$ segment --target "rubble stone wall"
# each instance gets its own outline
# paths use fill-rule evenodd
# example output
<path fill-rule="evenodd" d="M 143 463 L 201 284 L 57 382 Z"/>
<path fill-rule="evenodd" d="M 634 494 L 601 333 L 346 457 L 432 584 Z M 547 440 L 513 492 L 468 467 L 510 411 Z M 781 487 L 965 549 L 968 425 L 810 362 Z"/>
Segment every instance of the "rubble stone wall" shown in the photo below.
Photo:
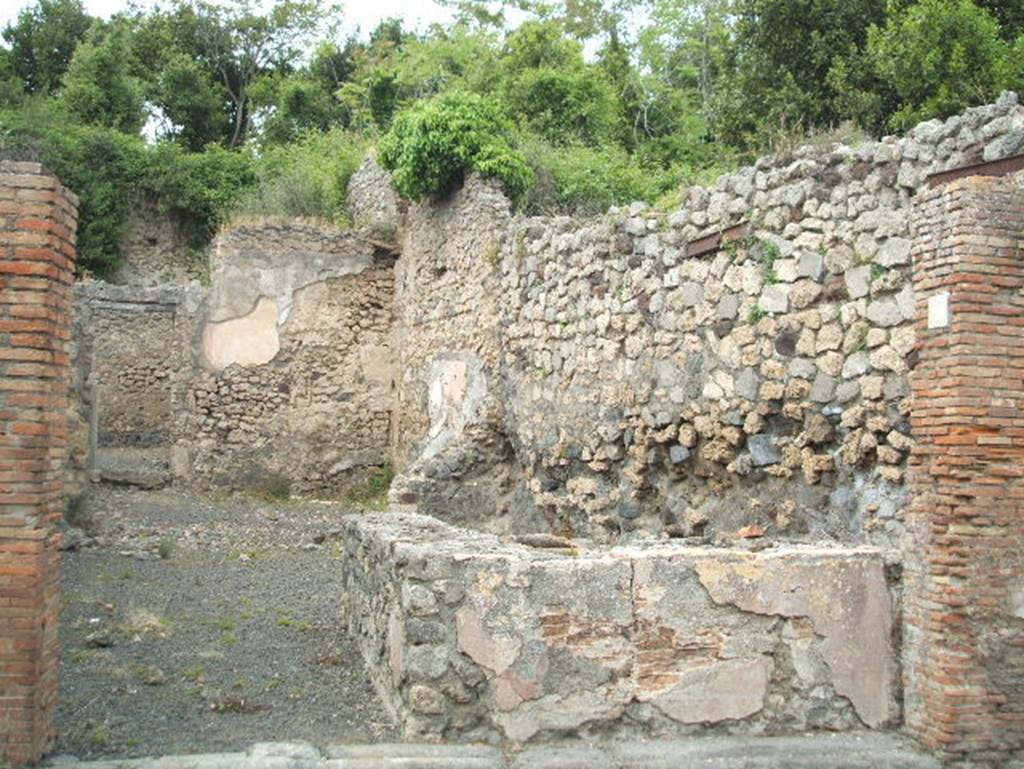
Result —
<path fill-rule="evenodd" d="M 516 220 L 500 230 L 491 187 L 474 179 L 443 204 L 411 207 L 400 266 L 395 299 L 400 313 L 416 306 L 445 318 L 443 334 L 428 322 L 407 322 L 396 327 L 404 375 L 393 440 L 411 469 L 393 487 L 420 510 L 460 522 L 475 514 L 485 525 L 610 539 L 635 528 L 717 536 L 746 530 L 786 538 L 898 544 L 903 531 L 906 456 L 912 447 L 907 378 L 916 343 L 911 275 L 911 206 L 929 173 L 1013 154 L 1024 146 L 1024 110 L 1009 93 L 996 104 L 916 127 L 908 136 L 859 145 L 805 148 L 726 175 L 710 188 L 690 188 L 674 212 L 658 212 L 640 204 L 585 222 L 565 218 Z M 496 329 L 499 364 L 485 371 L 487 391 L 496 395 L 501 423 L 476 420 L 456 429 L 461 455 L 424 462 L 413 459 L 448 417 L 430 416 L 430 361 L 464 354 L 489 329 Z M 450 490 L 467 475 L 464 456 L 512 477 L 514 487 L 474 498 L 476 513 L 464 508 Z M 450 272 L 426 279 L 441 250 L 423 234 L 461 231 L 461 241 L 443 243 L 447 261 L 460 266 L 457 289 L 449 289 Z M 704 251 L 700 240 L 725 230 L 721 248 Z M 485 443 L 509 446 L 512 454 L 464 448 Z"/>
<path fill-rule="evenodd" d="M 360 234 L 296 222 L 241 227 L 222 234 L 214 244 L 212 280 L 196 336 L 196 367 L 188 383 L 187 415 L 176 432 L 175 470 L 198 484 L 240 488 L 257 486 L 270 474 L 284 477 L 299 491 L 336 490 L 348 480 L 388 464 L 392 368 L 389 336 L 392 319 L 393 273 L 392 258 L 378 253 Z"/>
<path fill-rule="evenodd" d="M 198 248 L 191 241 L 190 227 L 172 212 L 161 209 L 157 200 L 143 195 L 133 202 L 119 246 L 122 260 L 111 279 L 114 283 L 127 285 L 157 286 L 170 284 L 185 285 L 194 279 L 203 278 L 207 272 L 207 255 L 204 249 Z"/>
<path fill-rule="evenodd" d="M 502 235 L 511 217 L 511 204 L 494 185 L 473 174 L 459 192 L 442 200 L 412 204 L 406 218 L 400 256 L 395 267 L 395 319 L 392 345 L 396 371 L 391 450 L 397 468 L 402 472 L 401 482 L 392 486 L 392 501 L 399 506 L 414 505 L 421 513 L 436 514 L 484 528 L 501 528 L 505 522 L 515 475 L 509 447 L 502 431 L 505 398 L 501 383 L 500 275 L 498 271 Z"/>
<path fill-rule="evenodd" d="M 55 744 L 54 718 L 58 688 L 58 652 L 57 629 L 60 606 L 59 552 L 60 536 L 58 525 L 63 513 L 63 468 L 66 449 L 69 373 L 70 301 L 77 221 L 77 198 L 37 164 L 2 161 L 0 165 L 0 765 L 35 763 Z"/>
<path fill-rule="evenodd" d="M 191 341 L 194 334 L 199 292 L 181 287 L 126 287 L 97 282 L 78 282 L 74 292 L 75 328 L 75 389 L 90 410 L 93 397 L 98 397 L 98 446 L 153 446 L 170 444 L 174 415 L 184 407 L 178 394 L 183 374 L 191 367 Z"/>
<path fill-rule="evenodd" d="M 345 525 L 345 615 L 377 689 L 407 738 L 521 742 L 600 732 L 632 737 L 696 734 L 723 727 L 733 733 L 792 732 L 886 727 L 899 720 L 893 638 L 895 602 L 888 591 L 884 553 L 875 549 L 792 546 L 757 552 L 647 541 L 614 548 L 548 550 L 531 548 L 413 514 L 351 516 Z"/>

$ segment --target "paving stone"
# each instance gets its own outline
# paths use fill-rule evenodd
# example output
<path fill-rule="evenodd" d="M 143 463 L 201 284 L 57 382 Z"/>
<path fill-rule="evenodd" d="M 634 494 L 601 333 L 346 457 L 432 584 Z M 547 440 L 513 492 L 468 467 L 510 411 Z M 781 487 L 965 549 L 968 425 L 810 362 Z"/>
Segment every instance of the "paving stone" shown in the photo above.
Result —
<path fill-rule="evenodd" d="M 941 762 L 915 749 L 909 742 L 893 734 L 855 733 L 851 734 L 784 737 L 730 736 L 688 738 L 684 740 L 613 742 L 599 745 L 578 742 L 529 747 L 506 758 L 498 748 L 478 745 L 393 744 L 331 746 L 324 751 L 325 759 L 315 758 L 319 751 L 305 743 L 259 743 L 244 753 L 226 753 L 105 761 L 80 762 L 73 756 L 57 756 L 44 765 L 56 769 L 941 769 Z"/>
<path fill-rule="evenodd" d="M 592 747 L 548 747 L 527 748 L 511 762 L 511 769 L 616 769 L 617 765 L 607 751 Z"/>
<path fill-rule="evenodd" d="M 501 751 L 494 747 L 467 745 L 402 744 L 379 744 L 375 745 L 337 746 L 328 747 L 325 752 L 329 760 L 324 763 L 323 769 L 506 769 L 507 765 Z"/>
<path fill-rule="evenodd" d="M 940 762 L 914 750 L 899 739 L 883 735 L 870 734 L 865 736 L 855 735 L 800 737 L 712 737 L 670 742 L 627 742 L 611 746 L 617 769 L 879 769 L 940 769 Z"/>
<path fill-rule="evenodd" d="M 306 742 L 269 742 L 265 743 L 257 743 L 251 746 L 247 752 L 250 757 L 257 758 L 279 757 L 296 758 L 310 760 L 319 760 L 321 756 L 320 752 L 313 746 Z"/>

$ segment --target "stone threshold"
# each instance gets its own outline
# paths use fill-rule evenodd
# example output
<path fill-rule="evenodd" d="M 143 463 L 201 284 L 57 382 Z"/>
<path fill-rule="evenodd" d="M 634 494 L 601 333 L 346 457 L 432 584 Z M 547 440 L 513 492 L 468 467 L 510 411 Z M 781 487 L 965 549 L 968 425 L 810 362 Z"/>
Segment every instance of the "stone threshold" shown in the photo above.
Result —
<path fill-rule="evenodd" d="M 455 746 L 405 743 L 331 746 L 321 750 L 307 743 L 257 743 L 244 752 L 203 754 L 84 762 L 69 756 L 56 756 L 44 765 L 53 769 L 879 769 L 941 769 L 940 761 L 917 750 L 909 741 L 892 734 L 866 733 L 836 735 L 822 734 L 782 737 L 697 737 L 684 740 L 599 743 L 568 742 L 529 748 L 521 751 L 504 751 L 497 747 L 474 745 Z"/>

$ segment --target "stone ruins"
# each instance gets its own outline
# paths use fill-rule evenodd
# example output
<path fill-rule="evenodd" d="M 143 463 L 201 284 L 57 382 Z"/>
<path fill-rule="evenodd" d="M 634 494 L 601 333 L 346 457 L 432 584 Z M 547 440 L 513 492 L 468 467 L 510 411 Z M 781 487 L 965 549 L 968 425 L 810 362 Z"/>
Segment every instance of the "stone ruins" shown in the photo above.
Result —
<path fill-rule="evenodd" d="M 252 490 L 271 477 L 304 494 L 332 494 L 393 466 L 389 511 L 346 518 L 338 621 L 357 642 L 377 692 L 408 738 L 427 741 L 540 743 L 565 736 L 658 737 L 883 730 L 908 734 L 951 766 L 1002 767 L 1024 760 L 1024 133 L 1024 107 L 1008 93 L 997 102 L 875 143 L 805 147 L 686 190 L 671 211 L 636 203 L 592 219 L 519 217 L 496 185 L 473 174 L 446 198 L 413 203 L 396 199 L 386 174 L 369 157 L 350 184 L 351 231 L 300 221 L 246 222 L 217 235 L 206 270 L 174 265 L 175 223 L 132 224 L 122 285 L 69 281 L 75 198 L 36 165 L 5 162 L 0 168 L 0 452 L 0 722 L 0 755 L 26 761 L 46 752 L 54 693 L 55 522 L 61 494 L 79 494 L 90 480 Z"/>

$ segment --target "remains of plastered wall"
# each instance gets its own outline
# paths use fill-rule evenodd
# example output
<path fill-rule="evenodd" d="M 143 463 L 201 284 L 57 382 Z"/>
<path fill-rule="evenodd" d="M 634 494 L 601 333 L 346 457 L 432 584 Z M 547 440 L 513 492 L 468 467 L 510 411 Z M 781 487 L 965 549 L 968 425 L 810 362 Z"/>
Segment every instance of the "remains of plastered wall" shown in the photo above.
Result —
<path fill-rule="evenodd" d="M 392 370 L 389 333 L 392 320 L 393 256 L 370 243 L 359 231 L 343 231 L 305 222 L 242 226 L 221 234 L 214 243 L 212 281 L 196 336 L 197 364 L 188 383 L 187 413 L 175 435 L 176 472 L 200 485 L 251 487 L 271 473 L 288 480 L 299 491 L 336 491 L 387 464 Z"/>
<path fill-rule="evenodd" d="M 352 483 L 359 484 L 388 463 L 391 366 L 389 351 L 394 256 L 356 232 L 308 222 L 259 222 L 223 231 L 213 244 L 211 285 L 130 286 L 83 281 L 76 289 L 75 362 L 75 447 L 69 474 L 79 489 L 88 470 L 90 420 L 96 423 L 94 474 L 107 480 L 148 486 L 177 481 L 199 486 L 262 489 L 271 481 L 282 491 L 339 492 Z"/>

